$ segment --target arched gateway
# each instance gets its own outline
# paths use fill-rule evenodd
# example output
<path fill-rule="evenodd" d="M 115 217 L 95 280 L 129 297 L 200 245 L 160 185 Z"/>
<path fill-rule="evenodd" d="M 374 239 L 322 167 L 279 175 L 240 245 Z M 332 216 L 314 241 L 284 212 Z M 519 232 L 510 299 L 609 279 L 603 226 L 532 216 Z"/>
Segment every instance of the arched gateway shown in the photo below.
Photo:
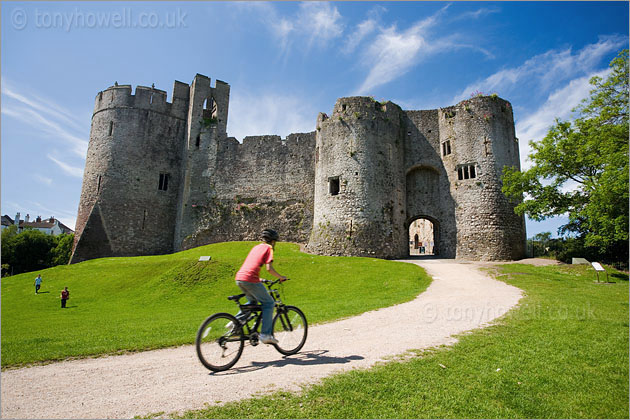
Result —
<path fill-rule="evenodd" d="M 430 255 L 440 256 L 439 247 L 440 224 L 437 220 L 429 216 L 416 216 L 407 223 L 409 235 L 409 256 Z"/>
<path fill-rule="evenodd" d="M 213 86 L 208 76 L 196 75 L 191 85 L 175 81 L 171 103 L 165 91 L 138 85 L 133 95 L 131 85 L 113 85 L 96 96 L 76 229 L 72 263 L 101 256 L 125 256 L 167 253 L 213 242 L 256 239 L 256 226 L 270 226 L 283 233 L 283 240 L 305 243 L 308 251 L 317 254 L 399 258 L 409 255 L 411 245 L 432 241 L 409 235 L 410 224 L 417 219 L 429 220 L 433 227 L 433 250 L 442 258 L 463 258 L 473 260 L 505 260 L 521 258 L 525 250 L 525 218 L 514 213 L 515 202 L 508 200 L 501 190 L 503 168 L 521 166 L 511 104 L 497 96 L 475 97 L 449 107 L 430 110 L 404 110 L 392 102 L 380 102 L 368 97 L 339 98 L 330 115 L 320 113 L 311 132 L 290 134 L 285 140 L 277 136 L 244 137 L 242 143 L 227 135 L 230 85 L 218 80 Z"/>

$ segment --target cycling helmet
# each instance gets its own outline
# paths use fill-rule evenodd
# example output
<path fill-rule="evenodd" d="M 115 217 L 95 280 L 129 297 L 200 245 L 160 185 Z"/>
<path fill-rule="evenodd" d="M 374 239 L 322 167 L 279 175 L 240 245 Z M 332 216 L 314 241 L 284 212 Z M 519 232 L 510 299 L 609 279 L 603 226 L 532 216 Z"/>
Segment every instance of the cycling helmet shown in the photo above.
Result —
<path fill-rule="evenodd" d="M 265 242 L 278 241 L 279 237 L 279 235 L 275 230 L 269 229 L 267 229 L 262 232 L 262 238 Z"/>

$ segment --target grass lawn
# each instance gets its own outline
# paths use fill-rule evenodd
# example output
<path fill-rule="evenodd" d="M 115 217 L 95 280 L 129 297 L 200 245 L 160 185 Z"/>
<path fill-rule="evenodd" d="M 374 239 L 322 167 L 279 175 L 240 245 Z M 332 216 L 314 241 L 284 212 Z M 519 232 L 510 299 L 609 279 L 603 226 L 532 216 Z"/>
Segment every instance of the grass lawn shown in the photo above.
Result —
<path fill-rule="evenodd" d="M 357 370 L 327 378 L 317 385 L 307 387 L 300 393 L 279 392 L 272 395 L 185 413 L 184 418 L 628 418 L 629 345 L 628 276 L 620 273 L 614 274 L 615 285 L 594 285 L 595 274 L 588 266 L 563 266 L 541 267 L 514 264 L 500 267 L 500 279 L 525 291 L 526 295 L 518 306 L 492 327 L 462 335 L 459 342 L 451 347 L 422 352 L 408 361 L 383 364 L 369 370 Z"/>
<path fill-rule="evenodd" d="M 255 242 L 232 242 L 205 246 L 171 255 L 127 258 L 106 258 L 3 278 L 1 286 L 2 368 L 38 362 L 128 351 L 152 349 L 193 343 L 197 328 L 206 317 L 217 311 L 237 312 L 237 306 L 225 297 L 241 292 L 234 283 L 234 275 Z M 301 253 L 295 244 L 281 243 L 276 246 L 274 267 L 292 280 L 282 285 L 284 302 L 300 307 L 305 313 L 310 324 L 328 321 L 411 300 L 428 286 L 430 279 L 420 267 L 402 263 L 366 258 L 315 256 Z M 70 293 L 67 309 L 61 309 L 59 295 L 64 286 L 68 286 Z M 34 279 L 38 273 L 42 274 L 43 282 L 39 294 L 35 296 Z M 200 255 L 212 255 L 211 262 L 197 262 Z M 272 278 L 262 269 L 262 277 Z"/>

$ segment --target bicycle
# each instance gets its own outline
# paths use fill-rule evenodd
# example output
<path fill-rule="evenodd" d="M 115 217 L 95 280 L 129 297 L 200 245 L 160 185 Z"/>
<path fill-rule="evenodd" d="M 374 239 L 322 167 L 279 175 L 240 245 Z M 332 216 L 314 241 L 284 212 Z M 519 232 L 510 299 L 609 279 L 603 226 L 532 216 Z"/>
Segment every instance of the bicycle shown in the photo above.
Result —
<path fill-rule="evenodd" d="M 199 360 L 207 369 L 217 372 L 227 370 L 236 364 L 242 354 L 246 340 L 253 346 L 259 345 L 259 330 L 262 323 L 262 307 L 258 304 L 241 304 L 239 300 L 246 296 L 242 294 L 229 296 L 228 300 L 234 301 L 243 313 L 249 313 L 245 321 L 240 321 L 233 315 L 225 312 L 213 314 L 202 323 L 196 335 L 196 350 Z M 272 281 L 263 280 L 275 302 L 275 314 L 273 318 L 273 333 L 279 344 L 272 344 L 282 355 L 291 355 L 299 352 L 305 343 L 308 331 L 308 324 L 304 314 L 298 307 L 286 305 L 281 301 L 279 290 L 271 288 L 281 280 Z"/>

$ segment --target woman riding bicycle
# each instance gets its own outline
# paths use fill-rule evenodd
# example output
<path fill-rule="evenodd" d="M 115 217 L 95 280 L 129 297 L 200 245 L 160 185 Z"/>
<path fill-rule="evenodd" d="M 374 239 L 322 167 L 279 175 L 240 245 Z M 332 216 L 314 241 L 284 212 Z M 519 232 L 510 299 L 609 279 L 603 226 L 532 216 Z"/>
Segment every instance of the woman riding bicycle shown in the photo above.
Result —
<path fill-rule="evenodd" d="M 277 278 L 282 282 L 288 278 L 277 273 L 273 267 L 273 251 L 276 243 L 279 239 L 279 235 L 275 230 L 267 229 L 262 232 L 262 239 L 264 243 L 258 244 L 252 248 L 235 278 L 237 286 L 245 293 L 248 303 L 253 304 L 258 301 L 262 308 L 262 324 L 260 337 L 260 341 L 266 344 L 279 344 L 273 335 L 273 329 L 272 320 L 275 301 L 261 282 L 260 275 L 260 269 L 264 264 L 269 273 Z M 248 314 L 241 311 L 235 316 L 242 322 L 246 320 Z"/>

